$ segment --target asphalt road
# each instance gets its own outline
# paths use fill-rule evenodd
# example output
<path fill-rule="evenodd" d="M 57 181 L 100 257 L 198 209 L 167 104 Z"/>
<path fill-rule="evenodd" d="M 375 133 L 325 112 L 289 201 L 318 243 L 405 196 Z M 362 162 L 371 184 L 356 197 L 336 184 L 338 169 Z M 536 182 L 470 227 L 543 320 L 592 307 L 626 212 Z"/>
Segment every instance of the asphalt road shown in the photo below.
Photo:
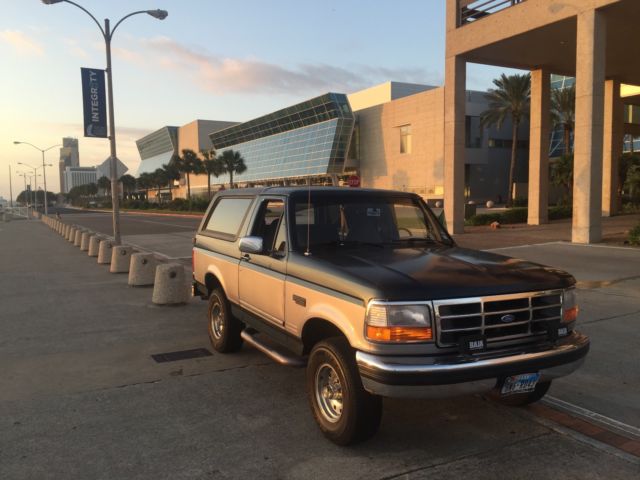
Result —
<path fill-rule="evenodd" d="M 122 212 L 120 216 L 120 228 L 123 242 L 133 246 L 139 250 L 154 252 L 171 259 L 188 260 L 191 255 L 192 240 L 202 217 L 191 215 L 178 215 Z M 112 214 L 108 212 L 87 211 L 78 209 L 58 208 L 52 213 L 59 212 L 63 222 L 80 226 L 111 236 L 113 232 L 112 219 Z"/>
<path fill-rule="evenodd" d="M 121 212 L 120 219 L 121 235 L 159 234 L 177 232 L 187 232 L 194 233 L 198 226 L 202 217 L 198 216 L 153 214 Z M 95 231 L 109 235 L 113 233 L 111 212 L 101 212 L 64 208 L 56 208 L 54 212 L 59 212 L 65 222 L 78 224 Z"/>
<path fill-rule="evenodd" d="M 640 472 L 640 455 L 630 455 L 540 417 L 529 409 L 508 408 L 475 396 L 439 401 L 413 400 L 386 400 L 381 428 L 376 438 L 351 448 L 340 448 L 323 439 L 312 419 L 304 390 L 304 371 L 279 366 L 249 347 L 229 356 L 220 354 L 165 363 L 154 363 L 151 354 L 209 347 L 206 329 L 206 303 L 194 298 L 184 307 L 160 308 L 150 303 L 151 289 L 128 288 L 126 275 L 113 274 L 39 222 L 16 221 L 0 225 L 0 366 L 0 479 L 189 479 L 193 478 L 338 479 L 457 479 L 637 479 Z M 576 383 L 577 392 L 597 393 L 599 388 L 613 389 L 613 369 L 627 372 L 629 385 L 624 398 L 606 398 L 631 412 L 637 407 L 637 354 L 633 338 L 625 350 L 595 351 L 593 366 L 608 355 L 611 362 L 585 372 L 583 387 Z M 607 346 L 638 330 L 638 313 L 610 320 L 601 312 L 586 310 L 587 319 L 601 314 L 599 345 Z M 606 306 L 616 308 L 614 294 L 632 306 L 635 286 L 618 284 Z M 617 337 L 611 337 L 606 325 L 621 329 Z"/>

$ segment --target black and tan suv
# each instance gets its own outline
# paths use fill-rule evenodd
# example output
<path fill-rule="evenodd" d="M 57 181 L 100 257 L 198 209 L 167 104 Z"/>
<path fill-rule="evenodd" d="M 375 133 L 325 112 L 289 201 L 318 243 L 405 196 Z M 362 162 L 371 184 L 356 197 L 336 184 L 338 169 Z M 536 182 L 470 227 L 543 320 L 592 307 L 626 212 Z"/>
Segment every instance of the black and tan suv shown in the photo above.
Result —
<path fill-rule="evenodd" d="M 590 348 L 588 338 L 574 330 L 577 314 L 574 278 L 565 272 L 525 261 L 458 247 L 419 196 L 401 192 L 326 187 L 278 188 L 228 190 L 215 196 L 198 230 L 193 251 L 194 294 L 208 300 L 209 337 L 218 352 L 238 351 L 244 340 L 284 365 L 306 366 L 306 387 L 312 412 L 324 435 L 340 445 L 366 439 L 375 433 L 381 420 L 382 397 L 438 397 L 484 392 L 509 405 L 523 405 L 543 398 L 553 379 L 569 374 L 579 366 Z"/>

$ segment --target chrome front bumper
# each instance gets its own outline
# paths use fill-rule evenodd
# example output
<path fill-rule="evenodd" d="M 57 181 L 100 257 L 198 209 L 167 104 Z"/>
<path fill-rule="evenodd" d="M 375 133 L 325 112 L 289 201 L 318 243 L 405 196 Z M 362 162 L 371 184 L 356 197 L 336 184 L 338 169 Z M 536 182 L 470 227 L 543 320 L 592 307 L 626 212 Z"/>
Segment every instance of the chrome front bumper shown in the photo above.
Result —
<path fill-rule="evenodd" d="M 375 355 L 359 351 L 356 352 L 356 360 L 365 390 L 375 394 L 390 397 L 406 397 L 439 398 L 489 391 L 494 387 L 500 379 L 516 374 L 540 372 L 540 381 L 547 381 L 570 374 L 582 364 L 589 349 L 589 338 L 581 334 L 574 332 L 555 346 L 542 347 L 536 346 L 522 349 L 452 357 L 404 357 Z"/>

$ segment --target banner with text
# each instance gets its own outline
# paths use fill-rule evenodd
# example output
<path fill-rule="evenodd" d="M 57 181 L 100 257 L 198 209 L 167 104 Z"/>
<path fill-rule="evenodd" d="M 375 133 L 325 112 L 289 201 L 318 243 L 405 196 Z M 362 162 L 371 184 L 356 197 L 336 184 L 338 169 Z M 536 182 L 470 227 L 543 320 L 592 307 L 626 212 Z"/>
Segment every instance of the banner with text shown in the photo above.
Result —
<path fill-rule="evenodd" d="M 107 138 L 106 100 L 105 85 L 105 71 L 100 69 L 81 68 L 83 98 L 84 118 L 84 137 L 94 137 Z"/>

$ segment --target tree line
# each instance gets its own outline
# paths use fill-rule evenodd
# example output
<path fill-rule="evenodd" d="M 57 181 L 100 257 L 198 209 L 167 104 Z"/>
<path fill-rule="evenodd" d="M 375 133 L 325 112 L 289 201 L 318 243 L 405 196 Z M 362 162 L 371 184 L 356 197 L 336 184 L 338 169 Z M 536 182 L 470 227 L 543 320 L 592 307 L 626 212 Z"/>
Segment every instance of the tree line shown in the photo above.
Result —
<path fill-rule="evenodd" d="M 219 157 L 214 149 L 201 151 L 199 154 L 190 149 L 183 149 L 180 155 L 174 155 L 168 163 L 152 172 L 142 173 L 137 180 L 137 188 L 148 191 L 156 188 L 158 196 L 162 188 L 172 188 L 174 181 L 179 180 L 182 174 L 185 175 L 187 186 L 187 199 L 191 200 L 191 187 L 190 178 L 192 174 L 207 174 L 208 199 L 211 199 L 211 176 L 217 178 L 224 174 L 229 174 L 229 187 L 234 189 L 233 174 L 240 174 L 246 171 L 247 167 L 244 159 L 238 151 L 226 150 Z"/>

